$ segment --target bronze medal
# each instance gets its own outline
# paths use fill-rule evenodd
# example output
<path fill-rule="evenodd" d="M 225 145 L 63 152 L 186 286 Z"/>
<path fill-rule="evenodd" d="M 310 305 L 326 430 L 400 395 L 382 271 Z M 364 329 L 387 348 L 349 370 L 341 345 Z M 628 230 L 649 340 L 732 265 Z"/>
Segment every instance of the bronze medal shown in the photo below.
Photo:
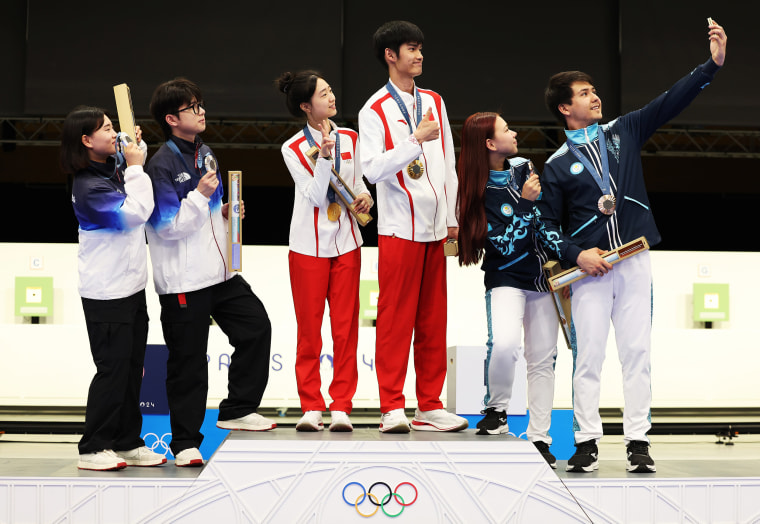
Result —
<path fill-rule="evenodd" d="M 336 202 L 332 202 L 334 203 L 329 204 L 327 211 L 327 216 L 330 221 L 336 222 L 339 218 L 341 214 L 341 205 Z"/>
<path fill-rule="evenodd" d="M 614 196 L 605 194 L 598 201 L 598 207 L 599 211 L 606 215 L 611 215 L 614 213 L 616 206 L 616 201 Z"/>
<path fill-rule="evenodd" d="M 411 163 L 407 167 L 407 173 L 410 178 L 415 180 L 420 178 L 424 173 L 424 167 L 422 163 L 419 159 L 417 159 Z"/>

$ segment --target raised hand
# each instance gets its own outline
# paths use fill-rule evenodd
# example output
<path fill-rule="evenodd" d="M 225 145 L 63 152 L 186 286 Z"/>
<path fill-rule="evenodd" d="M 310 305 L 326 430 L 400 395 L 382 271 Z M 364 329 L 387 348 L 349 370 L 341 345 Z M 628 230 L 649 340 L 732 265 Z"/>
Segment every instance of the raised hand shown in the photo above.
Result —
<path fill-rule="evenodd" d="M 724 63 L 726 51 L 727 37 L 724 28 L 711 19 L 708 20 L 710 21 L 709 28 L 710 51 L 713 60 L 718 66 L 722 66 Z"/>
<path fill-rule="evenodd" d="M 128 166 L 137 165 L 142 165 L 144 157 L 144 153 L 135 142 L 130 142 L 127 146 L 123 148 L 124 157 Z"/>
<path fill-rule="evenodd" d="M 335 144 L 335 140 L 330 136 L 329 131 L 329 126 L 325 126 L 323 123 L 319 123 L 319 128 L 322 134 L 321 148 L 320 152 L 320 156 L 324 158 L 331 158 L 331 151 Z"/>
<path fill-rule="evenodd" d="M 523 185 L 521 197 L 527 200 L 535 201 L 541 193 L 541 187 L 538 175 L 533 172 Z"/>

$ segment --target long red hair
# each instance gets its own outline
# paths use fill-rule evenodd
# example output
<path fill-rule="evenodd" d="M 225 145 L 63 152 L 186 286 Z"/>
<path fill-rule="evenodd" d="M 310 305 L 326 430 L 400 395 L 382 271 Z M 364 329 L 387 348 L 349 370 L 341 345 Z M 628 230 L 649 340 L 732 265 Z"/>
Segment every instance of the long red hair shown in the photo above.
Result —
<path fill-rule="evenodd" d="M 494 137 L 495 122 L 499 115 L 491 112 L 481 112 L 469 116 L 465 122 L 461 134 L 461 148 L 458 166 L 459 183 L 457 197 L 459 229 L 458 239 L 459 245 L 459 264 L 464 266 L 478 263 L 483 254 L 487 228 L 484 197 L 489 174 L 489 157 L 486 140 Z"/>

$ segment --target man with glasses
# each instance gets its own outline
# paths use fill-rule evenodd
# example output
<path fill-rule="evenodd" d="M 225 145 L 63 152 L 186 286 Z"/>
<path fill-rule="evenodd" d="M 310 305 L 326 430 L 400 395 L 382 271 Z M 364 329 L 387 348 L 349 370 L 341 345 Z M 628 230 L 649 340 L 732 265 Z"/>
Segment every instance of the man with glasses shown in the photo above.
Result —
<path fill-rule="evenodd" d="M 199 87 L 185 78 L 175 78 L 156 87 L 149 109 L 165 135 L 166 142 L 152 158 L 146 169 L 153 182 L 155 207 L 146 229 L 149 243 L 155 287 L 160 299 L 163 335 L 169 352 L 166 383 L 172 433 L 171 449 L 175 456 L 177 466 L 201 466 L 203 459 L 198 449 L 203 439 L 200 429 L 204 419 L 208 384 L 207 349 L 210 316 L 215 320 L 234 348 L 228 371 L 228 396 L 220 404 L 217 426 L 223 429 L 263 431 L 276 427 L 275 422 L 256 414 L 268 380 L 271 334 L 271 325 L 264 307 L 243 277 L 228 273 L 226 239 L 229 204 L 222 204 L 223 189 L 214 152 L 197 136 L 206 129 L 206 113 Z M 241 217 L 245 214 L 241 204 Z"/>

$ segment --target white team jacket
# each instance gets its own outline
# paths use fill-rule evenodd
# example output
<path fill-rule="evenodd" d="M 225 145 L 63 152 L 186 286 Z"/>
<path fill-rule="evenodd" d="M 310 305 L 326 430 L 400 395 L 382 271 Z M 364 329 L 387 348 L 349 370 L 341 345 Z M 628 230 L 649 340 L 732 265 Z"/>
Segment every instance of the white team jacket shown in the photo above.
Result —
<path fill-rule="evenodd" d="M 79 292 L 81 297 L 97 300 L 109 300 L 129 297 L 146 288 L 147 279 L 147 253 L 145 233 L 145 225 L 154 207 L 151 181 L 140 165 L 133 165 L 123 171 L 123 184 L 104 179 L 89 168 L 75 175 L 72 199 L 76 216 L 80 223 L 78 254 Z M 148 147 L 142 141 L 139 146 L 146 152 Z"/>
<path fill-rule="evenodd" d="M 284 160 L 295 183 L 295 197 L 289 237 L 289 249 L 297 253 L 317 257 L 335 257 L 359 248 L 363 242 L 359 228 L 353 216 L 343 207 L 338 221 L 334 222 L 327 219 L 327 209 L 330 203 L 327 195 L 333 162 L 327 159 L 318 158 L 316 165 L 305 154 L 310 147 L 303 130 L 284 143 L 281 149 Z M 369 193 L 363 181 L 360 167 L 358 143 L 358 134 L 352 130 L 333 125 L 332 137 L 340 140 L 340 159 L 335 158 L 335 147 L 331 153 L 336 162 L 340 162 L 339 173 L 342 179 L 355 195 Z M 316 144 L 321 144 L 322 136 L 321 131 L 308 127 Z"/>
<path fill-rule="evenodd" d="M 457 179 L 453 141 L 444 102 L 438 93 L 417 88 L 421 96 L 423 116 L 430 107 L 441 128 L 440 137 L 433 141 L 424 142 L 421 147 L 410 141 L 411 134 L 407 123 L 399 107 L 385 87 L 371 96 L 359 113 L 359 129 L 362 171 L 369 182 L 377 184 L 378 233 L 420 242 L 440 240 L 447 237 L 447 227 L 457 227 L 456 210 Z M 412 126 L 416 129 L 415 118 L 416 112 L 415 97 L 396 87 L 412 118 Z M 419 156 L 425 170 L 422 177 L 416 180 L 409 177 L 405 168 Z"/>

